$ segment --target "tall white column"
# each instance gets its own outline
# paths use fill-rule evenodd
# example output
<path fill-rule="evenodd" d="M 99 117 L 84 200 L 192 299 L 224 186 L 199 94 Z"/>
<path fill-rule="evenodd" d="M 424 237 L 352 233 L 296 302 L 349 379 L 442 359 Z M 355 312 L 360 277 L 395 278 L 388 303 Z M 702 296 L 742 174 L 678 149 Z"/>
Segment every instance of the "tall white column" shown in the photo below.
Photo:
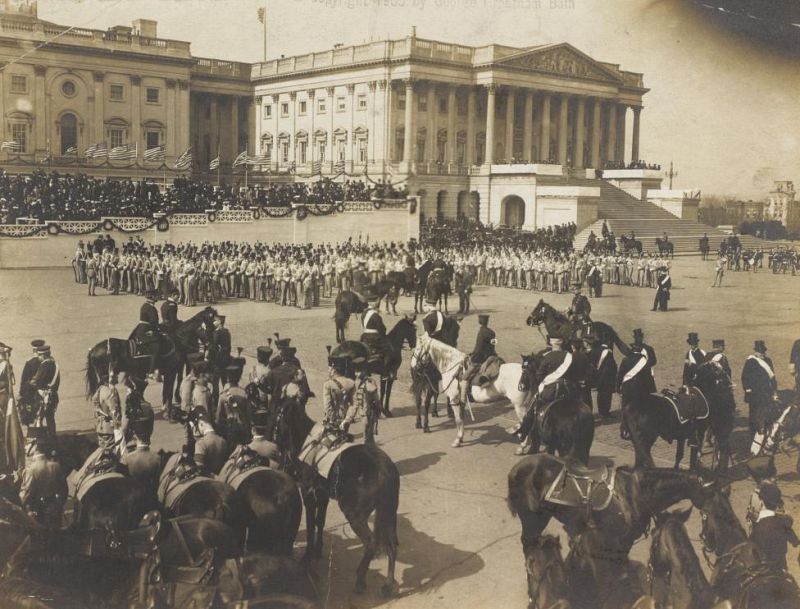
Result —
<path fill-rule="evenodd" d="M 642 107 L 633 107 L 633 119 L 632 142 L 632 161 L 636 161 L 640 160 L 640 118 Z"/>
<path fill-rule="evenodd" d="M 404 131 L 403 162 L 409 164 L 413 161 L 412 154 L 413 156 L 414 128 L 414 113 L 413 109 L 414 99 L 414 84 L 413 80 L 409 78 L 404 81 L 405 91 Z"/>
<path fill-rule="evenodd" d="M 231 110 L 230 123 L 231 160 L 235 159 L 241 151 L 239 140 L 239 100 L 238 96 L 231 96 L 230 99 Z"/>
<path fill-rule="evenodd" d="M 533 160 L 532 155 L 533 128 L 532 124 L 533 112 L 533 94 L 531 90 L 526 90 L 524 100 L 523 133 L 523 142 L 522 161 L 527 161 L 529 162 Z"/>
<path fill-rule="evenodd" d="M 176 113 L 178 118 L 176 125 L 177 130 L 176 137 L 176 155 L 181 154 L 191 146 L 191 116 L 189 82 L 186 80 L 178 80 L 177 101 Z M 199 158 L 199 150 L 193 151 L 195 159 Z"/>
<path fill-rule="evenodd" d="M 513 88 L 509 88 L 506 98 L 505 147 L 505 153 L 506 161 L 509 162 L 514 156 L 514 149 L 513 145 L 514 141 L 515 115 L 515 91 Z"/>
<path fill-rule="evenodd" d="M 130 102 L 131 104 L 131 143 L 135 143 L 140 149 L 143 145 L 141 131 L 142 124 L 141 115 L 141 77 L 137 75 L 130 76 L 131 90 Z"/>
<path fill-rule="evenodd" d="M 427 93 L 428 97 L 427 129 L 426 158 L 422 160 L 429 162 L 434 162 L 437 160 L 438 140 L 438 101 L 436 84 L 430 83 Z"/>
<path fill-rule="evenodd" d="M 601 153 L 602 115 L 602 103 L 600 99 L 594 97 L 593 104 L 591 155 L 591 166 L 594 168 L 601 168 Z"/>
<path fill-rule="evenodd" d="M 574 166 L 582 169 L 585 165 L 584 151 L 585 141 L 585 109 L 586 97 L 580 96 L 577 101 L 575 124 Z"/>
<path fill-rule="evenodd" d="M 310 128 L 307 140 L 307 160 L 312 168 L 316 158 L 315 133 L 315 116 L 316 112 L 315 103 L 315 89 L 309 89 L 306 93 L 307 97 L 308 111 L 310 115 Z"/>
<path fill-rule="evenodd" d="M 355 105 L 356 105 L 354 93 L 355 89 L 355 84 L 347 84 L 348 97 L 348 101 L 350 113 L 349 128 L 347 136 L 348 140 L 346 148 L 346 158 L 348 162 L 348 171 L 353 172 L 354 162 L 356 158 L 355 146 L 356 146 L 354 131 L 355 127 Z"/>
<path fill-rule="evenodd" d="M 487 92 L 487 104 L 486 111 L 487 113 L 485 138 L 486 136 L 484 162 L 491 165 L 494 161 L 494 143 L 495 121 L 496 85 L 493 82 L 486 86 Z"/>
<path fill-rule="evenodd" d="M 567 95 L 562 95 L 560 99 L 559 108 L 558 139 L 558 161 L 561 166 L 566 166 L 568 158 L 568 126 L 569 98 Z"/>
<path fill-rule="evenodd" d="M 34 109 L 35 119 L 34 130 L 35 128 L 34 146 L 26 152 L 44 151 L 47 147 L 47 107 L 45 91 L 45 77 L 47 70 L 47 66 L 43 65 L 34 65 L 34 94 L 35 104 Z"/>
<path fill-rule="evenodd" d="M 476 130 L 475 125 L 476 101 L 477 91 L 475 87 L 470 86 L 468 90 L 467 107 L 467 131 L 465 153 L 465 165 L 470 166 L 476 163 L 475 147 L 476 143 Z"/>
<path fill-rule="evenodd" d="M 613 161 L 617 160 L 616 153 L 617 149 L 616 144 L 617 128 L 616 123 L 617 119 L 616 102 L 610 102 L 608 109 L 608 117 L 607 148 L 607 161 Z"/>
<path fill-rule="evenodd" d="M 456 161 L 457 136 L 456 131 L 457 104 L 456 87 L 451 84 L 448 88 L 448 101 L 447 108 L 448 116 L 446 161 L 450 164 L 454 164 Z"/>
<path fill-rule="evenodd" d="M 540 156 L 540 160 L 550 160 L 550 143 L 551 121 L 551 94 L 545 93 L 542 98 L 541 115 L 542 113 L 541 124 L 541 136 L 539 156 Z"/>

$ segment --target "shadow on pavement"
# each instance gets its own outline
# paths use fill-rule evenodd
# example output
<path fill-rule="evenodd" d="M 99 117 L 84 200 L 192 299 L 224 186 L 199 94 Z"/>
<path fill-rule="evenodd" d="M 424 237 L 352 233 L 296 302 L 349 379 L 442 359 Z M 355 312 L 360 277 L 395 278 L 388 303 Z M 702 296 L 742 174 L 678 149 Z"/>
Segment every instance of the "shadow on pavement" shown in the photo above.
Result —
<path fill-rule="evenodd" d="M 446 453 L 444 452 L 432 452 L 415 457 L 401 460 L 396 463 L 401 475 L 409 475 L 421 472 L 438 463 Z"/>

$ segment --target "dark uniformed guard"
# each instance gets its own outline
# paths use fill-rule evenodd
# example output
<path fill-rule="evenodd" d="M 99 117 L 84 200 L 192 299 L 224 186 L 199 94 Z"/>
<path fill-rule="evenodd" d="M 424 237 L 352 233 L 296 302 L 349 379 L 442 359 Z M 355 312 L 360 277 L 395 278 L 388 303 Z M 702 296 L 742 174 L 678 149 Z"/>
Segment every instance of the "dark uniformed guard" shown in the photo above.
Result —
<path fill-rule="evenodd" d="M 158 381 L 157 374 L 157 361 L 159 353 L 158 345 L 159 341 L 159 316 L 155 304 L 157 300 L 157 295 L 152 291 L 147 293 L 145 303 L 143 303 L 140 309 L 139 322 L 130 337 L 137 342 L 137 350 L 140 355 L 145 354 L 149 351 L 149 355 L 148 376 Z"/>
<path fill-rule="evenodd" d="M 541 408 L 566 396 L 571 391 L 575 391 L 569 380 L 568 372 L 573 363 L 573 357 L 571 353 L 564 350 L 562 338 L 548 336 L 549 351 L 543 353 L 536 371 L 536 396 L 524 417 L 519 428 L 515 433 L 521 441 L 525 440 L 533 428 L 537 414 Z M 521 454 L 523 449 L 517 449 L 517 454 Z"/>
<path fill-rule="evenodd" d="M 227 318 L 223 315 L 217 315 L 214 320 L 213 344 L 211 348 L 211 355 L 210 360 L 213 365 L 214 378 L 212 380 L 212 396 L 215 403 L 217 399 L 219 390 L 218 382 L 226 384 L 226 368 L 230 365 L 232 345 L 232 341 L 230 331 L 224 325 Z"/>
<path fill-rule="evenodd" d="M 709 239 L 706 232 L 705 234 L 704 232 L 703 237 L 700 238 L 699 243 L 699 249 L 702 256 L 702 260 L 707 260 L 709 251 L 710 250 L 709 245 Z"/>
<path fill-rule="evenodd" d="M 790 355 L 790 363 L 789 367 L 790 373 L 795 379 L 795 391 L 800 393 L 800 339 L 794 342 L 792 348 Z"/>
<path fill-rule="evenodd" d="M 578 339 L 571 341 L 572 353 L 572 362 L 565 376 L 568 382 L 577 392 L 584 404 L 593 410 L 592 396 L 590 387 L 595 375 L 594 367 L 584 346 L 583 340 Z"/>
<path fill-rule="evenodd" d="M 274 466 L 281 466 L 283 462 L 282 454 L 278 445 L 268 439 L 267 436 L 271 420 L 271 416 L 270 412 L 267 408 L 259 407 L 253 413 L 253 418 L 252 439 L 248 446 L 260 456 L 269 460 L 270 464 Z"/>
<path fill-rule="evenodd" d="M 168 334 L 172 335 L 180 322 L 178 318 L 178 305 L 177 301 L 178 291 L 173 289 L 169 293 L 166 299 L 161 306 L 161 319 L 163 324 L 166 329 Z"/>
<path fill-rule="evenodd" d="M 640 378 L 644 385 L 645 390 L 649 393 L 656 393 L 656 386 L 654 373 L 654 369 L 657 363 L 657 359 L 655 351 L 652 347 L 644 342 L 644 334 L 642 330 L 638 328 L 633 331 L 634 342 L 630 346 L 632 350 L 645 356 L 644 368 L 646 372 Z M 619 374 L 625 376 L 630 370 L 623 371 L 622 366 L 620 366 Z"/>
<path fill-rule="evenodd" d="M 42 401 L 43 412 L 38 413 L 46 420 L 47 428 L 51 438 L 55 438 L 56 430 L 55 415 L 59 401 L 60 372 L 58 365 L 51 355 L 51 348 L 47 345 L 42 345 L 37 350 L 40 362 L 35 374 L 30 384 L 38 394 Z"/>
<path fill-rule="evenodd" d="M 133 418 L 129 422 L 129 426 L 136 443 L 134 449 L 124 452 L 120 462 L 127 467 L 128 473 L 131 477 L 141 482 L 153 491 L 157 489 L 161 466 L 161 459 L 159 453 L 151 450 L 150 442 L 153 426 L 152 410 L 148 413 L 143 411 L 141 415 Z"/>
<path fill-rule="evenodd" d="M 644 343 L 644 335 L 641 329 L 635 329 L 633 333 L 634 342 L 630 345 L 631 353 L 623 359 L 619 366 L 617 378 L 617 391 L 621 397 L 621 406 L 623 413 L 620 429 L 621 436 L 625 439 L 629 439 L 629 433 L 624 418 L 624 413 L 629 403 L 642 393 L 656 393 L 656 387 L 653 369 L 657 361 L 654 349 L 648 345 Z"/>
<path fill-rule="evenodd" d="M 712 339 L 712 350 L 706 354 L 706 361 L 710 361 L 716 363 L 721 366 L 728 376 L 730 378 L 732 378 L 732 371 L 728 360 L 724 352 L 725 350 L 725 339 Z"/>
<path fill-rule="evenodd" d="M 21 408 L 30 409 L 36 400 L 36 391 L 31 382 L 35 376 L 40 364 L 41 360 L 38 353 L 38 349 L 45 345 L 45 341 L 41 339 L 36 339 L 30 342 L 34 354 L 24 363 L 20 379 L 19 394 L 19 404 Z"/>
<path fill-rule="evenodd" d="M 36 521 L 47 527 L 60 528 L 61 524 L 64 504 L 68 496 L 66 477 L 58 461 L 52 456 L 53 440 L 44 427 L 31 426 L 28 430 L 26 450 L 26 465 L 22 477 L 20 492 L 20 500 L 23 507 Z"/>
<path fill-rule="evenodd" d="M 613 394 L 616 388 L 618 367 L 614 357 L 613 350 L 599 341 L 595 335 L 591 334 L 586 337 L 589 348 L 589 357 L 595 372 L 593 386 L 597 391 L 597 398 L 598 412 L 601 418 L 609 418 Z"/>
<path fill-rule="evenodd" d="M 460 265 L 455 271 L 454 280 L 454 287 L 459 299 L 459 306 L 458 313 L 466 315 L 470 313 L 470 295 L 472 292 L 472 286 L 474 278 L 471 272 L 464 265 Z"/>
<path fill-rule="evenodd" d="M 686 354 L 683 370 L 682 382 L 684 386 L 691 386 L 698 366 L 704 362 L 706 358 L 706 352 L 699 347 L 699 337 L 697 332 L 689 332 L 686 343 L 691 346 Z"/>
<path fill-rule="evenodd" d="M 470 366 L 465 373 L 460 384 L 461 403 L 465 404 L 468 396 L 470 387 L 473 379 L 480 369 L 482 364 L 490 357 L 496 355 L 496 334 L 488 325 L 489 319 L 489 315 L 481 313 L 478 317 L 479 329 L 476 338 L 475 346 L 470 356 Z M 479 385 L 482 381 L 478 379 Z"/>
<path fill-rule="evenodd" d="M 573 282 L 573 300 L 567 314 L 581 321 L 590 319 L 591 309 L 591 305 L 587 297 L 581 293 L 581 289 L 582 285 L 581 282 Z"/>
<path fill-rule="evenodd" d="M 763 435 L 775 397 L 777 389 L 777 382 L 772 361 L 766 354 L 767 349 L 764 340 L 756 340 L 754 346 L 754 353 L 746 358 L 741 377 L 742 384 L 745 394 L 745 400 L 749 407 L 749 421 L 750 431 L 759 435 Z"/>
<path fill-rule="evenodd" d="M 785 572 L 787 568 L 786 556 L 789 542 L 794 547 L 800 546 L 800 541 L 794 531 L 792 517 L 782 512 L 783 508 L 783 502 L 781 492 L 778 486 L 773 483 L 765 482 L 760 485 L 759 493 L 763 506 L 756 517 L 750 536 L 750 540 L 757 547 L 760 557 L 773 573 Z"/>
<path fill-rule="evenodd" d="M 653 311 L 659 310 L 664 312 L 668 310 L 668 302 L 670 298 L 670 292 L 672 285 L 668 267 L 663 266 L 659 268 L 657 280 L 657 288 L 652 310 Z"/>
<path fill-rule="evenodd" d="M 377 308 L 378 303 L 378 299 L 377 295 L 370 293 L 367 297 L 368 307 L 361 315 L 363 331 L 362 333 L 361 342 L 365 342 L 370 347 L 369 341 L 375 342 L 375 338 L 385 338 L 387 331 L 385 325 Z"/>
<path fill-rule="evenodd" d="M 194 461 L 204 474 L 214 476 L 218 474 L 228 457 L 230 452 L 226 440 L 218 434 L 209 419 L 208 413 L 202 409 L 195 409 L 194 436 L 195 434 Z"/>

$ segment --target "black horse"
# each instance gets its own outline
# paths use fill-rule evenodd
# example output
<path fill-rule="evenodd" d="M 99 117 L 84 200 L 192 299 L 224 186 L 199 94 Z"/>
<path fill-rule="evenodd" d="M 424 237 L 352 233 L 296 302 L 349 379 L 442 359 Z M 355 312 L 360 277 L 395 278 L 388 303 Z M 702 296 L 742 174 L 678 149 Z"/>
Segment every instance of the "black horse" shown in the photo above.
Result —
<path fill-rule="evenodd" d="M 164 377 L 162 392 L 162 403 L 167 408 L 171 407 L 174 390 L 179 386 L 188 353 L 198 352 L 198 338 L 202 338 L 209 345 L 213 338 L 213 320 L 217 313 L 213 307 L 207 307 L 191 318 L 179 324 L 172 335 L 164 337 L 163 344 L 168 346 L 159 356 L 157 364 Z M 100 342 L 90 349 L 87 356 L 86 379 L 87 397 L 91 398 L 99 385 L 101 376 L 122 371 L 126 372 L 135 377 L 144 379 L 147 375 L 149 357 L 133 357 L 130 341 L 126 339 L 109 338 Z M 179 395 L 174 398 L 179 401 Z"/>
<path fill-rule="evenodd" d="M 642 254 L 642 245 L 641 241 L 628 237 L 625 235 L 621 235 L 619 239 L 622 246 L 622 253 L 629 253 L 634 251 L 638 254 Z"/>
<path fill-rule="evenodd" d="M 525 456 L 508 473 L 508 504 L 512 513 L 520 518 L 522 529 L 521 541 L 524 553 L 540 536 L 551 519 L 555 518 L 563 524 L 569 536 L 573 537 L 592 523 L 609 536 L 619 539 L 623 549 L 630 550 L 634 542 L 645 534 L 654 515 L 683 499 L 691 499 L 698 506 L 706 494 L 704 481 L 695 473 L 663 469 L 634 469 L 627 467 L 617 467 L 613 481 L 613 494 L 608 507 L 599 511 L 588 511 L 585 505 L 575 507 L 548 502 L 545 498 L 550 487 L 565 467 L 566 461 L 547 454 Z"/>
<path fill-rule="evenodd" d="M 395 567 L 398 542 L 397 535 L 397 515 L 400 482 L 399 471 L 389 456 L 373 444 L 356 445 L 346 450 L 337 458 L 327 478 L 322 477 L 313 467 L 299 460 L 299 456 L 314 424 L 296 398 L 287 397 L 278 406 L 275 438 L 281 448 L 290 458 L 302 490 L 306 509 L 307 543 L 305 560 L 322 557 L 322 542 L 328 503 L 331 497 L 336 499 L 349 524 L 364 546 L 364 553 L 356 572 L 355 590 L 360 593 L 366 589 L 366 573 L 374 557 L 384 554 L 388 556 L 388 579 L 382 589 L 384 596 L 391 596 L 395 591 Z M 375 512 L 373 530 L 369 528 L 368 519 Z"/>
<path fill-rule="evenodd" d="M 443 304 L 445 314 L 448 314 L 448 297 L 451 292 L 451 288 L 453 276 L 453 269 L 451 265 L 443 263 L 440 267 L 435 265 L 428 277 L 425 287 L 425 300 L 432 305 L 434 302 L 436 307 L 441 309 Z"/>
<path fill-rule="evenodd" d="M 416 317 L 403 316 L 386 335 L 385 341 L 381 341 L 384 348 L 371 354 L 370 371 L 380 377 L 380 393 L 381 411 L 389 417 L 390 411 L 390 402 L 393 385 L 402 362 L 402 349 L 407 345 L 413 350 L 416 346 L 417 341 L 415 321 Z"/>
<path fill-rule="evenodd" d="M 561 552 L 560 538 L 550 535 L 544 535 L 529 547 L 525 562 L 526 566 L 528 594 L 529 598 L 528 609 L 570 609 L 569 597 L 570 591 L 566 569 Z"/>
<path fill-rule="evenodd" d="M 663 256 L 665 255 L 674 259 L 674 243 L 656 236 L 655 242 L 658 249 L 659 255 Z"/>
<path fill-rule="evenodd" d="M 702 567 L 684 526 L 691 513 L 691 509 L 682 511 L 661 513 L 655 516 L 655 526 L 653 530 L 648 568 L 651 580 L 650 592 L 660 607 L 670 606 L 676 609 L 706 609 L 713 606 L 715 599 L 713 591 L 703 572 Z"/>
<path fill-rule="evenodd" d="M 735 402 L 731 380 L 722 368 L 714 362 L 706 362 L 697 367 L 689 394 L 685 398 L 699 406 L 701 410 L 706 409 L 707 417 L 681 424 L 676 412 L 674 399 L 658 394 L 650 394 L 634 379 L 623 386 L 626 406 L 623 412 L 623 417 L 630 432 L 636 455 L 635 466 L 654 467 L 651 450 L 657 438 L 661 437 L 669 442 L 678 441 L 674 467 L 678 468 L 683 458 L 685 442 L 693 435 L 697 441 L 691 448 L 691 468 L 696 469 L 699 465 L 700 445 L 710 425 L 715 445 L 716 469 L 720 471 L 727 469 L 730 456 L 729 438 L 734 426 Z"/>
<path fill-rule="evenodd" d="M 336 332 L 336 342 L 340 343 L 346 340 L 345 331 L 346 325 L 350 318 L 351 314 L 359 314 L 365 311 L 367 307 L 367 303 L 354 292 L 349 290 L 342 290 L 337 295 L 335 301 L 335 310 L 334 317 Z"/>
<path fill-rule="evenodd" d="M 715 554 L 718 558 L 712 572 L 711 583 L 715 594 L 720 598 L 729 600 L 735 609 L 800 609 L 800 590 L 792 577 L 787 572 L 781 572 L 765 566 L 755 545 L 747 539 L 745 531 L 732 509 L 727 493 L 720 490 L 710 494 L 700 506 L 702 527 L 701 534 L 705 554 Z"/>
<path fill-rule="evenodd" d="M 530 454 L 538 453 L 542 444 L 546 445 L 548 454 L 572 458 L 588 466 L 591 446 L 593 442 L 595 428 L 594 419 L 590 406 L 584 404 L 577 393 L 570 392 L 547 407 L 547 411 L 543 418 L 537 415 L 535 425 L 529 436 L 531 441 Z M 534 375 L 544 351 L 534 355 L 522 356 L 522 379 L 529 374 Z"/>
<path fill-rule="evenodd" d="M 526 325 L 534 327 L 545 326 L 548 335 L 560 338 L 567 344 L 571 340 L 584 337 L 589 334 L 594 334 L 601 343 L 612 349 L 616 346 L 623 354 L 628 355 L 630 351 L 629 347 L 620 339 L 613 327 L 601 321 L 571 319 L 565 314 L 557 310 L 541 298 L 526 319 Z"/>

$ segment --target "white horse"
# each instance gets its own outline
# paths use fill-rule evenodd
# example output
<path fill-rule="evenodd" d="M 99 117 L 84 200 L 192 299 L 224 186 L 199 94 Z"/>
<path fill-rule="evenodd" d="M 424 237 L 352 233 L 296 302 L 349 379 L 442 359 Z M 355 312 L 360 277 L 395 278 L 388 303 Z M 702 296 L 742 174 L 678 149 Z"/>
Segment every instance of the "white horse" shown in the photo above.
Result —
<path fill-rule="evenodd" d="M 431 338 L 426 332 L 419 337 L 417 346 L 412 355 L 411 366 L 415 367 L 428 358 L 442 376 L 439 391 L 445 394 L 452 404 L 458 434 L 451 445 L 458 448 L 463 442 L 464 430 L 464 410 L 466 405 L 460 402 L 460 381 L 468 366 L 468 355 L 438 340 Z M 485 404 L 508 399 L 514 408 L 519 421 L 524 417 L 526 411 L 525 404 L 529 394 L 519 390 L 519 384 L 522 374 L 522 365 L 517 363 L 507 363 L 500 366 L 498 378 L 485 388 L 475 385 L 471 387 L 472 403 Z"/>

